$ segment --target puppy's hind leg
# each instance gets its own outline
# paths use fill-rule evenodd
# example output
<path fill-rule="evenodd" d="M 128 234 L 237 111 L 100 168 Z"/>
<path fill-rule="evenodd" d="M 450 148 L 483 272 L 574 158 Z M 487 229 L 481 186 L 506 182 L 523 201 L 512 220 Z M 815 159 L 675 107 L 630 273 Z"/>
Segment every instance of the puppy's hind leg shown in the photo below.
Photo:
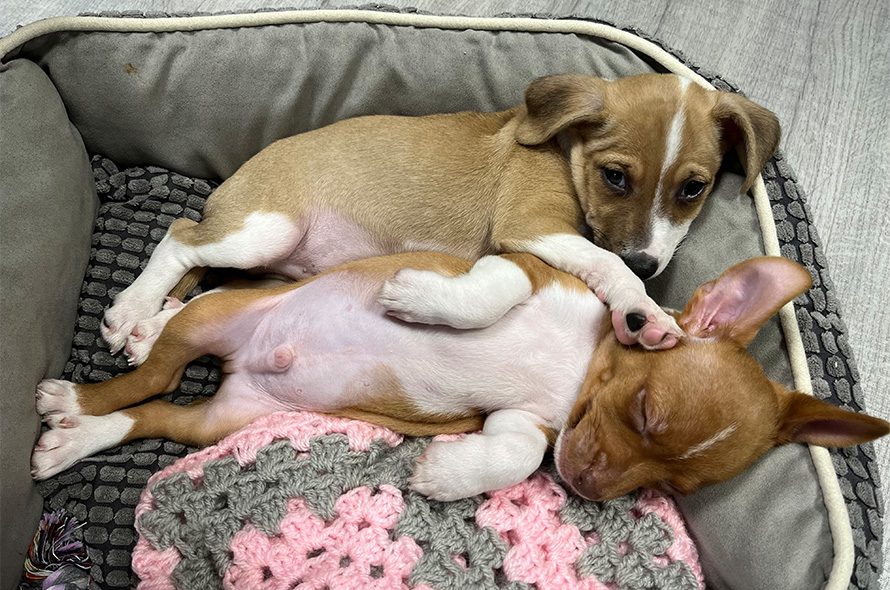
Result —
<path fill-rule="evenodd" d="M 239 429 L 270 410 L 261 406 L 251 407 L 231 407 L 215 398 L 203 398 L 184 406 L 161 400 L 155 400 L 102 416 L 80 415 L 66 417 L 42 435 L 32 454 L 32 478 L 39 480 L 46 479 L 70 467 L 80 460 L 106 449 L 141 438 L 165 438 L 193 446 L 203 446 L 211 444 Z"/>
<path fill-rule="evenodd" d="M 240 225 L 229 226 L 231 218 L 218 222 L 219 217 L 208 216 L 201 224 L 185 218 L 176 220 L 153 253 L 146 267 L 131 285 L 117 296 L 112 306 L 107 311 L 101 327 L 101 332 L 112 353 L 120 351 L 125 345 L 137 323 L 153 316 L 160 310 L 165 297 L 190 269 L 203 266 L 247 269 L 268 265 L 285 257 L 296 249 L 304 233 L 299 224 L 282 214 L 254 212 L 246 216 Z"/>

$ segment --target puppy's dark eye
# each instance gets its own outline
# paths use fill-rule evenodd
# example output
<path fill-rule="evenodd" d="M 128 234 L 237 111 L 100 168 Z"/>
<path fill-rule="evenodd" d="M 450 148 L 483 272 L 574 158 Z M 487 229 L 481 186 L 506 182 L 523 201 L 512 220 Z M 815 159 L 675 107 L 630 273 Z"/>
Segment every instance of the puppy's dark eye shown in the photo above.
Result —
<path fill-rule="evenodd" d="M 681 190 L 680 195 L 680 199 L 684 201 L 692 201 L 699 197 L 703 192 L 707 185 L 703 182 L 694 180 L 691 180 L 686 182 L 686 183 Z"/>
<path fill-rule="evenodd" d="M 607 183 L 616 189 L 623 191 L 626 189 L 626 178 L 624 173 L 619 170 L 611 168 L 602 168 L 602 176 Z"/>

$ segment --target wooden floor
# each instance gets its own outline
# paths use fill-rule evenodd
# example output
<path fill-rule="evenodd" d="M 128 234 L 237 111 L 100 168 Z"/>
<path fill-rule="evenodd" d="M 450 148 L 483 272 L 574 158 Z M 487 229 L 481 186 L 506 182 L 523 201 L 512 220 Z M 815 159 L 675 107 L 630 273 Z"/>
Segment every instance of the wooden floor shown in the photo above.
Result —
<path fill-rule="evenodd" d="M 469 0 L 446 2 L 439 0 L 386 0 L 387 4 L 430 12 L 487 16 L 503 13 L 532 13 L 591 16 L 639 28 L 685 53 L 689 58 L 739 85 L 748 96 L 776 112 L 784 125 L 782 147 L 806 190 L 819 234 L 823 240 L 861 376 L 861 382 L 871 413 L 890 420 L 890 314 L 886 311 L 890 281 L 890 92 L 890 2 L 886 0 L 740 0 L 704 2 L 700 0 L 594 0 L 589 2 L 562 0 Z M 0 18 L 0 35 L 5 35 L 17 24 L 51 16 L 72 15 L 86 11 L 134 9 L 168 11 L 222 11 L 269 7 L 356 6 L 363 0 L 330 1 L 282 0 L 60 0 L 38 3 L 27 0 L 4 0 Z M 890 484 L 890 445 L 886 441 L 878 447 L 884 480 Z M 890 590 L 890 573 L 885 572 L 880 588 Z M 890 555 L 890 531 L 886 531 L 884 555 Z M 890 486 L 884 486 L 885 499 L 890 500 Z"/>

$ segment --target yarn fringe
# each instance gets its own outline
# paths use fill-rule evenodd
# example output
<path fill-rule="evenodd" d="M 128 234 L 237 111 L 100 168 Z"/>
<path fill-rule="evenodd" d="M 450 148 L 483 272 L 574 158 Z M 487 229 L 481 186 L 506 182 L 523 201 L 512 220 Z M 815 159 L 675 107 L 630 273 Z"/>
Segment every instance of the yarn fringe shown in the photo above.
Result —
<path fill-rule="evenodd" d="M 45 590 L 75 590 L 85 588 L 91 580 L 89 571 L 92 565 L 82 542 L 76 538 L 76 532 L 85 524 L 78 521 L 74 516 L 68 515 L 64 508 L 50 513 L 44 513 L 30 546 L 24 566 L 26 580 L 30 583 L 30 587 Z"/>

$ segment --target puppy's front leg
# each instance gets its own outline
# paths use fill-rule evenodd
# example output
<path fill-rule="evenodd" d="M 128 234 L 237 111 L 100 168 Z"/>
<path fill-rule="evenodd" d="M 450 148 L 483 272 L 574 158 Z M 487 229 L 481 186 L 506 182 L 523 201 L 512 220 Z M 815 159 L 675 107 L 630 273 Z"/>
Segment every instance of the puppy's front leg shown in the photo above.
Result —
<path fill-rule="evenodd" d="M 455 276 L 446 276 L 432 270 L 402 269 L 384 283 L 378 301 L 392 315 L 408 322 L 448 326 L 460 329 L 484 328 L 493 324 L 514 306 L 526 300 L 533 292 L 532 284 L 523 268 L 519 265 L 505 258 L 497 256 L 485 256 L 477 261 L 469 272 Z"/>
<path fill-rule="evenodd" d="M 409 479 L 410 487 L 432 499 L 443 501 L 451 501 L 510 486 L 523 481 L 539 467 L 548 446 L 547 437 L 539 427 L 541 420 L 538 416 L 522 410 L 500 410 L 489 415 L 485 421 L 482 434 L 470 434 L 461 440 L 449 442 L 436 441 L 430 444 L 417 462 L 413 476 Z"/>
<path fill-rule="evenodd" d="M 682 332 L 674 319 L 658 306 L 646 293 L 643 283 L 624 263 L 617 255 L 601 248 L 579 235 L 566 233 L 555 233 L 525 240 L 510 241 L 507 245 L 509 250 L 532 253 L 555 268 L 565 271 L 583 280 L 612 311 L 612 323 L 619 341 L 629 345 L 637 342 L 649 349 L 664 349 L 673 347 L 681 336 Z"/>

